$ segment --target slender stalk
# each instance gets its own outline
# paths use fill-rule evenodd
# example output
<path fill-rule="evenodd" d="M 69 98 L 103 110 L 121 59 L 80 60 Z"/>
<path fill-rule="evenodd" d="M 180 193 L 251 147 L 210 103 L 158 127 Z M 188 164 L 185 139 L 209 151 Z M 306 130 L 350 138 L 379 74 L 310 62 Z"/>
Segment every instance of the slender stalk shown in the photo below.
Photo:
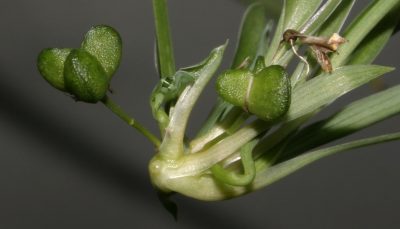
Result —
<path fill-rule="evenodd" d="M 213 176 L 220 181 L 230 185 L 239 186 L 245 186 L 250 184 L 254 179 L 256 174 L 256 170 L 255 165 L 252 154 L 253 147 L 258 143 L 258 139 L 255 139 L 242 147 L 240 151 L 240 157 L 242 162 L 243 170 L 243 174 L 239 174 L 237 171 L 226 168 L 219 164 L 215 164 L 211 169 Z"/>
<path fill-rule="evenodd" d="M 115 114 L 119 117 L 129 125 L 136 129 L 147 138 L 157 147 L 159 147 L 161 143 L 159 139 L 148 130 L 142 125 L 123 111 L 120 106 L 115 103 L 107 96 L 102 100 L 103 104 Z"/>
<path fill-rule="evenodd" d="M 172 41 L 171 36 L 169 24 L 168 13 L 167 5 L 166 0 L 153 0 L 153 10 L 155 21 L 155 26 L 157 43 L 158 65 L 161 77 L 162 78 L 173 75 L 175 72 L 175 62 L 174 58 Z"/>

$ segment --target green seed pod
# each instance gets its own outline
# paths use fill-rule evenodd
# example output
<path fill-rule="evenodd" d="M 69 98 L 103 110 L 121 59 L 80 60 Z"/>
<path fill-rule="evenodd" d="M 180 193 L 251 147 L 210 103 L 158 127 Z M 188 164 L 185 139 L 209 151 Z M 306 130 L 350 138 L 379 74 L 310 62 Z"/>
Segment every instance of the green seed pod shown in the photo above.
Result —
<path fill-rule="evenodd" d="M 255 115 L 259 118 L 266 121 L 275 121 L 284 115 L 287 111 L 290 105 L 291 89 L 289 78 L 283 67 L 276 65 L 272 65 L 261 70 L 255 73 L 244 69 L 230 70 L 222 74 L 217 80 L 217 91 L 222 98 L 228 102 L 241 107 L 246 111 Z"/>
<path fill-rule="evenodd" d="M 118 67 L 119 66 L 122 52 L 122 42 L 120 36 L 116 30 L 111 27 L 103 25 L 99 25 L 91 28 L 86 34 L 81 46 L 81 48 L 93 55 L 100 63 L 104 69 L 107 74 L 108 78 L 112 77 Z"/>
<path fill-rule="evenodd" d="M 248 100 L 247 101 L 247 105 L 249 112 L 254 114 L 261 119 L 268 121 L 276 120 L 283 116 L 287 111 L 290 105 L 291 91 L 291 86 L 289 78 L 286 72 L 282 66 L 276 65 L 272 65 L 259 72 L 255 74 L 252 86 L 249 92 Z"/>
<path fill-rule="evenodd" d="M 64 83 L 64 74 L 63 76 L 64 68 L 64 64 L 67 57 L 70 53 L 72 49 L 63 48 L 65 49 L 54 48 L 51 48 L 42 50 L 38 57 L 37 66 L 39 71 L 45 80 L 49 83 L 54 87 L 62 91 L 66 91 Z"/>
<path fill-rule="evenodd" d="M 239 69 L 235 70 L 229 70 L 221 74 L 218 78 L 216 84 L 216 89 L 220 96 L 225 100 L 230 103 L 234 105 L 243 107 L 245 103 L 246 99 L 246 94 L 251 78 L 255 75 L 251 71 L 244 69 Z"/>
<path fill-rule="evenodd" d="M 108 89 L 109 83 L 109 79 L 105 71 L 102 66 L 96 58 L 89 53 L 84 50 L 80 49 L 74 49 L 68 56 L 65 62 L 64 71 L 64 78 L 66 90 L 74 96 L 76 100 L 91 103 L 95 103 L 104 98 Z"/>

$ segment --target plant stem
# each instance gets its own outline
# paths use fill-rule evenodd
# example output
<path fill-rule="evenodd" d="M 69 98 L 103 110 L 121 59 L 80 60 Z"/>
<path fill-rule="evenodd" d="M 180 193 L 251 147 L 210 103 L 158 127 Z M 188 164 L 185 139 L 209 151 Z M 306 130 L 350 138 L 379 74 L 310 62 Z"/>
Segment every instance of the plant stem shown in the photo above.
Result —
<path fill-rule="evenodd" d="M 161 77 L 164 78 L 168 76 L 172 76 L 175 72 L 175 62 L 174 58 L 173 49 L 169 25 L 168 12 L 166 0 L 153 0 L 153 10 L 155 21 L 155 26 L 157 43 L 158 65 Z"/>
<path fill-rule="evenodd" d="M 133 118 L 123 111 L 121 107 L 115 103 L 107 96 L 102 100 L 103 104 L 115 114 L 119 117 L 129 125 L 136 129 L 147 138 L 157 147 L 159 147 L 161 143 L 159 139 L 148 130 L 142 125 Z"/>
<path fill-rule="evenodd" d="M 172 168 L 172 166 L 170 170 L 165 170 L 164 172 L 169 174 L 170 177 L 175 177 L 192 176 L 200 173 L 210 168 L 217 163 L 223 160 L 231 155 L 241 148 L 244 145 L 268 129 L 271 125 L 271 123 L 268 123 L 261 120 L 255 120 L 250 124 L 241 128 L 233 134 L 220 141 L 219 143 L 214 145 L 208 149 L 204 151 L 193 154 L 184 155 L 183 162 L 180 167 L 176 168 Z"/>

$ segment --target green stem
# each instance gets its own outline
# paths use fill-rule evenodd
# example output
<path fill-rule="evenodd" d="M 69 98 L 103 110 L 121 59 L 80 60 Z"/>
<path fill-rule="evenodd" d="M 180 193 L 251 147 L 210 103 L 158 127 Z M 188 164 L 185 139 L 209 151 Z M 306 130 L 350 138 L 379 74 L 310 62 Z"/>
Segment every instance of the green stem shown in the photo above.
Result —
<path fill-rule="evenodd" d="M 254 179 L 256 174 L 256 170 L 255 165 L 252 154 L 253 147 L 258 143 L 258 138 L 244 145 L 241 149 L 240 156 L 242 162 L 243 170 L 243 174 L 236 173 L 238 171 L 228 169 L 219 164 L 215 164 L 211 169 L 213 176 L 220 181 L 230 185 L 237 186 L 245 186 L 250 184 Z"/>
<path fill-rule="evenodd" d="M 212 125 L 207 132 L 200 136 L 196 138 L 190 143 L 191 153 L 194 153 L 204 149 L 204 147 L 224 134 L 228 134 L 229 135 L 233 133 L 246 121 L 250 114 L 245 113 L 241 108 L 236 107 L 232 107 L 225 117 L 221 118 L 221 121 L 215 120 Z"/>
<path fill-rule="evenodd" d="M 169 25 L 168 12 L 166 0 L 153 0 L 153 10 L 155 21 L 155 26 L 157 43 L 158 65 L 161 77 L 162 78 L 169 76 L 172 76 L 175 72 L 175 62 L 174 58 L 173 49 Z"/>
<path fill-rule="evenodd" d="M 161 143 L 159 139 L 148 130 L 142 125 L 123 111 L 120 106 L 115 103 L 107 96 L 102 100 L 103 104 L 115 114 L 131 126 L 136 129 L 153 143 L 157 148 L 159 147 Z"/>

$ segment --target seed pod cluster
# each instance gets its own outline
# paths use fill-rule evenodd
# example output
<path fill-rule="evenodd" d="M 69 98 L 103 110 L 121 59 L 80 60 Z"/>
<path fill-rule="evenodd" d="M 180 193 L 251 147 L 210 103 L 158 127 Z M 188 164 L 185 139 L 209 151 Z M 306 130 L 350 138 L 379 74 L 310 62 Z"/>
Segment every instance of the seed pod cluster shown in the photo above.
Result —
<path fill-rule="evenodd" d="M 71 94 L 76 100 L 91 103 L 95 103 L 104 98 L 108 90 L 111 79 L 118 67 L 121 59 L 122 45 L 121 39 L 117 31 L 108 26 L 102 25 L 92 27 L 87 33 L 80 48 L 75 49 L 65 48 L 51 48 L 45 49 L 39 54 L 37 64 L 39 71 L 45 80 L 54 87 L 60 90 Z"/>
<path fill-rule="evenodd" d="M 283 116 L 287 111 L 290 105 L 291 91 L 290 81 L 284 67 L 277 65 L 274 65 L 266 67 L 257 66 L 253 72 L 247 69 L 242 69 L 228 70 L 220 75 L 217 80 L 216 86 L 218 94 L 225 100 L 233 105 L 242 107 L 245 111 L 250 113 L 265 121 L 272 122 Z"/>

